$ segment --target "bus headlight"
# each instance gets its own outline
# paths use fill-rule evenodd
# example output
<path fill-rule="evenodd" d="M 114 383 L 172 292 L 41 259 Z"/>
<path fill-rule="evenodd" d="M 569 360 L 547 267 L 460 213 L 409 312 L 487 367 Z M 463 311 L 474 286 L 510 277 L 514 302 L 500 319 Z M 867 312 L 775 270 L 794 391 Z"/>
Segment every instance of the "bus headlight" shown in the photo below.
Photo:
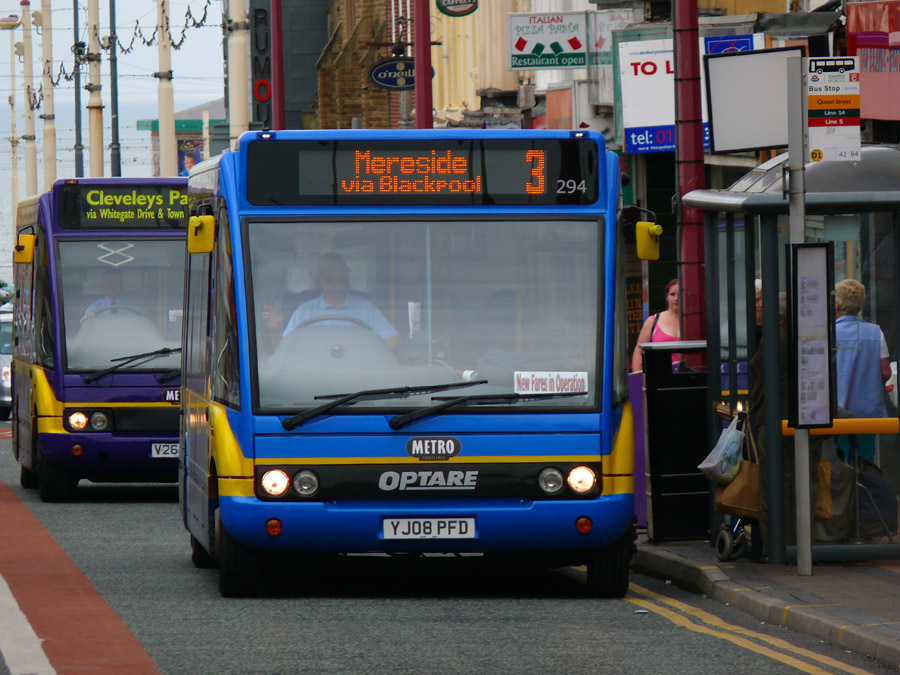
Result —
<path fill-rule="evenodd" d="M 295 490 L 300 496 L 307 497 L 313 496 L 319 490 L 319 481 L 318 477 L 314 472 L 307 470 L 302 470 L 296 474 L 293 480 L 293 485 Z"/>
<path fill-rule="evenodd" d="M 556 494 L 561 490 L 564 484 L 564 479 L 562 473 L 556 468 L 549 467 L 542 470 L 538 478 L 539 487 L 547 494 Z"/>
<path fill-rule="evenodd" d="M 106 430 L 109 425 L 109 418 L 106 413 L 97 411 L 90 416 L 90 424 L 92 429 L 96 431 L 101 431 Z"/>
<path fill-rule="evenodd" d="M 567 480 L 568 485 L 576 494 L 585 494 L 591 491 L 596 485 L 597 481 L 595 473 L 589 468 L 585 466 L 579 466 L 572 469 L 569 473 Z"/>
<path fill-rule="evenodd" d="M 269 495 L 275 497 L 280 497 L 286 492 L 290 484 L 290 480 L 287 474 L 282 469 L 273 469 L 265 472 L 261 479 L 261 488 Z"/>
<path fill-rule="evenodd" d="M 74 412 L 69 415 L 68 422 L 71 428 L 78 431 L 85 429 L 88 423 L 88 418 L 86 414 L 82 412 Z"/>

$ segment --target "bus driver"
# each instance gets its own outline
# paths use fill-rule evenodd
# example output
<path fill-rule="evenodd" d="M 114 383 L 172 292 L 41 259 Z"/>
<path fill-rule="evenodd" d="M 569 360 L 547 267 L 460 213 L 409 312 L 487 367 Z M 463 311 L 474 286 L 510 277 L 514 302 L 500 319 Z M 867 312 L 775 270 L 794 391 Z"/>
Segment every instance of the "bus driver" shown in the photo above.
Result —
<path fill-rule="evenodd" d="M 97 313 L 110 307 L 115 307 L 119 305 L 119 299 L 123 290 L 123 281 L 121 273 L 118 269 L 112 268 L 108 268 L 104 270 L 101 281 L 101 288 L 104 295 L 90 304 L 85 310 L 80 320 L 82 323 L 87 320 L 93 318 Z"/>
<path fill-rule="evenodd" d="M 327 252 L 319 258 L 316 275 L 321 294 L 314 298 L 300 304 L 290 317 L 282 332 L 282 338 L 308 320 L 318 316 L 333 315 L 346 315 L 363 321 L 395 351 L 402 345 L 402 339 L 394 327 L 377 307 L 366 297 L 349 292 L 348 287 L 350 270 L 346 262 L 339 254 Z M 263 313 L 263 320 L 266 327 L 273 331 L 278 331 L 283 324 L 283 313 L 266 302 Z M 336 319 L 323 321 L 324 325 L 339 325 L 345 322 Z"/>

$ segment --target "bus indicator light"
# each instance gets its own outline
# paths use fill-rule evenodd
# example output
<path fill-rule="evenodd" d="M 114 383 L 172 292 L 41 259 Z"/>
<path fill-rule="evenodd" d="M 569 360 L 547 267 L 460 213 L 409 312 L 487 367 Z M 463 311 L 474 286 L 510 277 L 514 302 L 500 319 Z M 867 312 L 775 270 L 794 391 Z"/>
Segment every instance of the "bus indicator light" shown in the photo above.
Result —
<path fill-rule="evenodd" d="M 266 521 L 266 529 L 267 533 L 271 536 L 277 536 L 281 534 L 282 530 L 282 521 L 273 518 Z"/>
<path fill-rule="evenodd" d="M 592 520 L 588 517 L 582 516 L 577 519 L 575 524 L 578 532 L 585 535 L 590 533 L 592 529 Z"/>
<path fill-rule="evenodd" d="M 80 444 L 76 444 L 72 446 L 71 450 L 71 454 L 76 457 L 80 457 L 83 453 L 83 448 Z"/>

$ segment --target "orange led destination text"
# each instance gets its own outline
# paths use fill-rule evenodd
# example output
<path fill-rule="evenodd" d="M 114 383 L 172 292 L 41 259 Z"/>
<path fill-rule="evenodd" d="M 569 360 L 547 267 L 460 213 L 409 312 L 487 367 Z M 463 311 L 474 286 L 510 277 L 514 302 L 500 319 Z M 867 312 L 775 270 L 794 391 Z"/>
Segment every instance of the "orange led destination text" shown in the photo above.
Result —
<path fill-rule="evenodd" d="M 346 193 L 480 193 L 482 189 L 480 175 L 465 179 L 461 177 L 468 173 L 468 159 L 463 156 L 454 156 L 450 150 L 442 153 L 432 150 L 429 155 L 407 156 L 373 155 L 370 150 L 361 151 L 354 152 L 355 178 L 350 180 L 341 180 L 341 189 Z"/>

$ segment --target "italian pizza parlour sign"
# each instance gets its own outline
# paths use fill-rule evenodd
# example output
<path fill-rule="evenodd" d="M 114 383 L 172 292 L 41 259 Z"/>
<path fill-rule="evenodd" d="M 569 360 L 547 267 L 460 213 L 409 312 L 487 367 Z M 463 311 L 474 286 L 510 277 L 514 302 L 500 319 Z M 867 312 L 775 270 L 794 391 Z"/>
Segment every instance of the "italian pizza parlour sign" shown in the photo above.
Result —
<path fill-rule="evenodd" d="M 587 66 L 588 24 L 586 12 L 560 12 L 556 13 L 508 13 L 508 40 L 509 66 L 510 70 L 557 68 L 578 68 Z"/>

